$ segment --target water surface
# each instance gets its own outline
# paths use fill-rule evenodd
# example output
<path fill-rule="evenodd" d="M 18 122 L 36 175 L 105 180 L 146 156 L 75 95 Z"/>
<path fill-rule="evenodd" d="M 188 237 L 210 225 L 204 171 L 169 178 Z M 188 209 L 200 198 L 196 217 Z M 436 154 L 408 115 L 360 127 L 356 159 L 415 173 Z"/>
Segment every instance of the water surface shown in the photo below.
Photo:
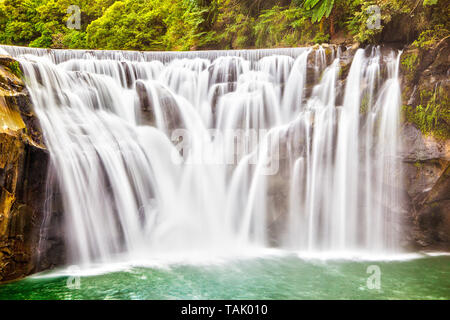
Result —
<path fill-rule="evenodd" d="M 307 259 L 291 254 L 283 256 L 243 259 L 207 264 L 173 264 L 164 266 L 146 267 L 131 266 L 115 271 L 92 275 L 88 273 L 80 278 L 80 288 L 76 289 L 67 287 L 68 276 L 56 271 L 41 274 L 18 281 L 0 286 L 0 299 L 450 299 L 450 256 L 428 256 L 420 258 L 394 261 L 364 261 Z M 367 288 L 367 268 L 371 265 L 379 266 L 381 273 L 381 286 L 380 290 Z"/>

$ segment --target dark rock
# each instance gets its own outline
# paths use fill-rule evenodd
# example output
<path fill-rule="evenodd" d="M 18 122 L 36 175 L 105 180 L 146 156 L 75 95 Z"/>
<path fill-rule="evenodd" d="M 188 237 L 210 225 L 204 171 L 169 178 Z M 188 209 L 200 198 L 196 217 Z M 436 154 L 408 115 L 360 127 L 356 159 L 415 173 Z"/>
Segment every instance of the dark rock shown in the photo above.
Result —
<path fill-rule="evenodd" d="M 167 127 L 169 135 L 173 130 L 186 128 L 183 117 L 174 96 L 165 88 L 157 84 L 154 84 L 154 90 L 158 91 L 157 97 L 152 97 L 152 96 L 147 93 L 146 85 L 142 81 L 138 80 L 136 83 L 136 88 L 138 99 L 138 109 L 140 112 L 140 123 L 144 125 L 156 126 L 155 103 L 159 103 L 161 110 L 162 116 Z M 158 99 L 158 101 L 153 101 L 154 98 Z"/>
<path fill-rule="evenodd" d="M 4 114 L 0 132 L 0 282 L 20 278 L 36 271 L 38 267 L 36 259 L 40 237 L 39 231 L 43 218 L 46 189 L 46 180 L 49 155 L 44 145 L 38 119 L 34 115 L 30 97 L 22 81 L 16 76 L 10 72 L 7 66 L 16 61 L 9 57 L 0 56 L 1 87 L 3 91 L 0 90 L 0 109 Z"/>
<path fill-rule="evenodd" d="M 141 124 L 155 126 L 155 119 L 153 109 L 153 105 L 151 100 L 147 94 L 145 84 L 139 79 L 136 83 L 136 89 L 138 99 L 137 104 L 138 102 L 138 108 L 136 109 L 140 111 L 140 118 Z"/>
<path fill-rule="evenodd" d="M 209 76 L 209 87 L 213 85 L 213 84 L 231 82 L 237 82 L 238 77 L 243 71 L 242 60 L 238 58 L 234 57 L 224 57 L 223 59 L 214 61 L 208 68 Z"/>
<path fill-rule="evenodd" d="M 450 160 L 450 140 L 439 140 L 431 136 L 423 136 L 420 131 L 412 123 L 407 123 L 402 127 L 403 149 L 401 152 L 402 158 L 406 161 L 423 161 L 435 159 L 446 159 Z"/>
<path fill-rule="evenodd" d="M 413 248 L 440 250 L 450 250 L 450 155 L 449 151 L 450 141 L 441 141 L 429 136 L 424 137 L 412 124 L 406 124 L 402 131 L 405 146 L 402 155 L 404 162 L 404 170 L 403 174 L 405 181 L 406 202 L 407 214 L 404 225 L 406 230 L 406 236 Z"/>
<path fill-rule="evenodd" d="M 415 219 L 419 227 L 418 232 L 414 235 L 417 239 L 427 243 L 430 245 L 435 244 L 445 244 L 449 249 L 450 245 L 450 182 L 450 163 L 447 163 L 447 167 L 439 178 L 429 191 L 426 194 L 424 199 L 416 204 L 415 209 Z"/>

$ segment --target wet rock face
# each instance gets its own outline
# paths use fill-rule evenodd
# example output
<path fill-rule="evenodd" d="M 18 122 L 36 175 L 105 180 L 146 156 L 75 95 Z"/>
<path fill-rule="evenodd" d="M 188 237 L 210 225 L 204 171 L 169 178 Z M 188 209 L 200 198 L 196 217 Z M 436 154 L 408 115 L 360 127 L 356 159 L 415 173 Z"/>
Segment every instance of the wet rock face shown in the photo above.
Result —
<path fill-rule="evenodd" d="M 25 276 L 35 271 L 37 261 L 36 256 L 39 239 L 39 230 L 43 217 L 46 180 L 49 155 L 43 143 L 42 135 L 37 118 L 33 112 L 30 97 L 23 83 L 11 68 L 14 60 L 5 56 L 0 56 L 0 282 L 11 280 Z"/>
<path fill-rule="evenodd" d="M 447 163 L 444 171 L 428 193 L 419 205 L 418 216 L 418 224 L 425 237 L 422 241 L 434 243 L 433 242 L 448 246 L 450 243 L 450 236 L 449 232 L 450 228 L 450 164 Z"/>
<path fill-rule="evenodd" d="M 136 83 L 137 101 L 137 109 L 140 113 L 139 116 L 139 120 L 142 125 L 155 126 L 158 126 L 155 113 L 155 105 L 160 105 L 160 110 L 168 131 L 171 132 L 176 129 L 185 128 L 183 117 L 178 108 L 174 98 L 164 87 L 154 84 L 154 90 L 158 92 L 158 96 L 153 96 L 148 90 L 142 81 L 138 80 Z"/>
<path fill-rule="evenodd" d="M 403 126 L 402 135 L 405 144 L 401 155 L 405 163 L 404 169 L 405 189 L 408 198 L 409 226 L 407 237 L 410 243 L 414 244 L 415 248 L 437 250 L 450 250 L 450 177 L 449 173 L 450 157 L 450 124 L 444 114 L 445 110 L 448 110 L 448 93 L 450 89 L 450 82 L 448 78 L 450 71 L 450 38 L 446 38 L 427 48 L 418 48 L 411 46 L 405 48 L 401 58 L 400 71 L 402 75 L 402 92 L 405 117 L 408 122 Z M 421 124 L 417 119 L 422 119 L 418 116 L 428 106 L 437 110 L 439 116 L 434 129 L 424 133 L 418 129 Z"/>
<path fill-rule="evenodd" d="M 410 228 L 407 229 L 407 237 L 416 249 L 449 250 L 450 246 L 450 140 L 438 140 L 430 136 L 423 136 L 420 131 L 411 124 L 405 124 L 402 133 L 404 140 L 404 149 L 402 155 L 405 163 L 404 167 L 405 189 L 408 201 L 409 222 Z"/>

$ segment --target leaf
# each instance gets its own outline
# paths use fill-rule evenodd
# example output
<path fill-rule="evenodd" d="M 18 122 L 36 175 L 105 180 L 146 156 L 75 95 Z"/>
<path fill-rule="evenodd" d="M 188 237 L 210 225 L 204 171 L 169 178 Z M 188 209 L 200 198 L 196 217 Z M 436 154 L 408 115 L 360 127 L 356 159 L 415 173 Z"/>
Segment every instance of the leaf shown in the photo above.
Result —
<path fill-rule="evenodd" d="M 424 6 L 429 6 L 437 4 L 438 0 L 424 0 L 423 3 Z"/>
<path fill-rule="evenodd" d="M 328 17 L 331 13 L 332 10 L 334 6 L 335 0 L 306 0 L 304 4 L 304 5 L 307 11 L 308 10 L 312 11 L 312 15 L 311 20 L 313 23 L 321 20 L 324 16 Z"/>
<path fill-rule="evenodd" d="M 313 22 L 320 21 L 325 13 L 326 9 L 327 9 L 326 4 L 327 3 L 326 0 L 324 0 L 320 5 L 315 11 L 313 14 Z"/>
<path fill-rule="evenodd" d="M 334 1 L 336 0 L 328 0 L 327 3 L 327 9 L 326 14 L 325 14 L 327 18 L 328 18 L 333 8 L 334 4 Z"/>
<path fill-rule="evenodd" d="M 304 5 L 307 10 L 311 10 L 319 1 L 324 1 L 322 0 L 306 0 Z"/>

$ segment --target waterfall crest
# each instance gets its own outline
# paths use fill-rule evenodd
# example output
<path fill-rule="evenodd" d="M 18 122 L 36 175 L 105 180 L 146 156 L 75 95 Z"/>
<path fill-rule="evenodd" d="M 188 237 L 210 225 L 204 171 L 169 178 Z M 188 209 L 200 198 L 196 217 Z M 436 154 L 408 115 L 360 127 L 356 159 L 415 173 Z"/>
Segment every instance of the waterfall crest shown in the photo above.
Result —
<path fill-rule="evenodd" d="M 346 78 L 340 50 L 307 48 L 192 52 L 148 52 L 53 50 L 0 46 L 2 50 L 20 60 L 51 158 L 53 174 L 62 197 L 66 240 L 71 261 L 81 263 L 112 260 L 118 254 L 134 257 L 150 257 L 169 252 L 235 252 L 254 247 L 279 247 L 308 252 L 366 251 L 376 253 L 399 250 L 398 209 L 401 199 L 398 191 L 401 184 L 398 134 L 401 97 L 398 75 L 399 53 L 382 54 L 378 48 L 356 50 Z"/>

